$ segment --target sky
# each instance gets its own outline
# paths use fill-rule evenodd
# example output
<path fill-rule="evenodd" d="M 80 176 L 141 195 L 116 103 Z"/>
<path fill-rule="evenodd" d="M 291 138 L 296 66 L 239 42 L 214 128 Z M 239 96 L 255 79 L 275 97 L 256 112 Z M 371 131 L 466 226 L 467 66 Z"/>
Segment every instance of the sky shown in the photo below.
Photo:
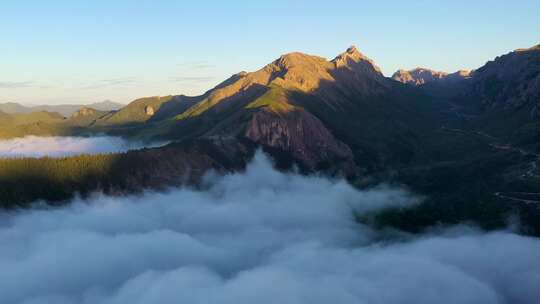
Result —
<path fill-rule="evenodd" d="M 138 97 L 176 94 L 199 95 L 236 72 L 257 70 L 286 52 L 299 51 L 331 59 L 351 45 L 355 45 L 379 65 L 387 77 L 400 68 L 411 69 L 419 66 L 446 71 L 477 68 L 493 58 L 518 48 L 529 47 L 540 43 L 540 0 L 511 1 L 486 0 L 470 1 L 366 1 L 352 0 L 330 1 L 303 0 L 243 1 L 169 1 L 105 0 L 71 1 L 22 1 L 3 1 L 0 5 L 0 102 L 17 102 L 27 104 L 89 103 L 110 100 L 126 103 Z"/>

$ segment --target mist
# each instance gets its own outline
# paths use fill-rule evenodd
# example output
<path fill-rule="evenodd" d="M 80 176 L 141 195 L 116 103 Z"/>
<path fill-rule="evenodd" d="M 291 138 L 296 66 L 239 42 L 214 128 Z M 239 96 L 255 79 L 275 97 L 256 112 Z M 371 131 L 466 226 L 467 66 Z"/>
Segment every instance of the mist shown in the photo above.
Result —
<path fill-rule="evenodd" d="M 120 152 L 139 149 L 146 147 L 162 146 L 165 143 L 145 144 L 141 142 L 128 141 L 119 137 L 105 136 L 83 137 L 49 137 L 28 136 L 24 137 L 5 140 L 0 140 L 0 157 L 5 158 L 30 157 L 55 157 L 70 156 L 84 154 L 98 154 Z"/>
<path fill-rule="evenodd" d="M 435 232 L 389 240 L 383 234 L 355 221 L 354 213 L 362 214 L 390 207 L 406 207 L 418 203 L 419 199 L 404 190 L 382 186 L 366 191 L 356 190 L 344 181 L 282 173 L 275 170 L 263 154 L 257 153 L 246 172 L 206 178 L 207 190 L 175 189 L 161 193 L 149 192 L 143 195 L 120 198 L 96 195 L 88 201 L 74 200 L 69 206 L 58 208 L 36 207 L 30 210 L 5 212 L 0 215 L 0 303 L 161 303 L 491 303 L 536 303 L 540 295 L 540 240 L 503 231 L 487 233 L 465 226 L 453 227 Z"/>

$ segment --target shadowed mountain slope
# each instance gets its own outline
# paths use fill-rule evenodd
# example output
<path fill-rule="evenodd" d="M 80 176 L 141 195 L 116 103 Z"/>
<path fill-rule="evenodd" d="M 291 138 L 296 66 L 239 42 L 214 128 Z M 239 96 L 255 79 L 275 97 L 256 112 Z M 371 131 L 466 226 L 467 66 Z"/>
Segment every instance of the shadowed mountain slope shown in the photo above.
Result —
<path fill-rule="evenodd" d="M 471 77 L 466 83 L 466 87 L 455 96 L 453 102 L 463 108 L 463 111 L 473 115 L 467 124 L 471 127 L 491 135 L 540 153 L 540 45 L 525 49 L 519 49 L 494 59 L 472 73 Z"/>

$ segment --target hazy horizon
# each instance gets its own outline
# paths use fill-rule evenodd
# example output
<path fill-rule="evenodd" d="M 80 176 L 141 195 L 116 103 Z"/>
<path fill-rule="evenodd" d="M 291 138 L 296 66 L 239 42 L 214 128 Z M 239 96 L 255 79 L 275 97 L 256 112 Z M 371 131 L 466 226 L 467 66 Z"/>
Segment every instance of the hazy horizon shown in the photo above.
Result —
<path fill-rule="evenodd" d="M 400 68 L 423 67 L 450 72 L 462 69 L 475 69 L 497 56 L 519 48 L 531 47 L 539 42 L 535 29 L 540 28 L 540 20 L 534 12 L 540 11 L 540 2 L 522 1 L 519 5 L 500 1 L 482 1 L 471 3 L 465 1 L 400 3 L 380 4 L 345 1 L 338 7 L 327 8 L 333 3 L 325 1 L 274 1 L 270 3 L 245 3 L 238 1 L 219 3 L 208 1 L 187 4 L 170 1 L 153 2 L 147 1 L 94 1 L 90 3 L 58 1 L 53 4 L 36 1 L 5 3 L 0 14 L 0 32 L 3 38 L 0 44 L 5 53 L 0 76 L 0 102 L 15 102 L 25 104 L 74 104 L 99 102 L 105 100 L 127 103 L 139 97 L 176 94 L 199 95 L 236 72 L 257 70 L 286 52 L 299 51 L 331 59 L 351 45 L 355 45 L 380 66 L 387 77 Z"/>

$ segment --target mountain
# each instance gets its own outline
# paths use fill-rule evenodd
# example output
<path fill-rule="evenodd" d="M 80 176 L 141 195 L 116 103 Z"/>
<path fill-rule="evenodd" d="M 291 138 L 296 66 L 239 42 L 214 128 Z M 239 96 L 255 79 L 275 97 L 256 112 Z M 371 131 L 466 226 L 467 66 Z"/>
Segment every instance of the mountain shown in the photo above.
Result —
<path fill-rule="evenodd" d="M 109 101 L 104 101 L 102 102 L 94 103 L 86 105 L 67 104 L 63 105 L 48 105 L 26 106 L 16 103 L 11 102 L 5 103 L 0 104 L 0 111 L 10 114 L 30 113 L 35 112 L 45 111 L 50 112 L 55 112 L 59 113 L 65 117 L 68 117 L 83 107 L 87 107 L 102 111 L 110 111 L 117 110 L 123 107 L 125 105 Z"/>
<path fill-rule="evenodd" d="M 538 46 L 519 50 L 497 58 L 471 73 L 463 71 L 448 73 L 419 68 L 409 71 L 400 70 L 391 78 L 384 77 L 377 65 L 353 46 L 331 60 L 299 52 L 285 54 L 256 71 L 237 73 L 200 96 L 159 96 L 140 98 L 116 111 L 83 111 L 63 121 L 41 121 L 42 128 L 66 134 L 100 132 L 143 140 L 157 140 L 218 139 L 229 138 L 244 140 L 281 151 L 309 170 L 326 169 L 348 175 L 413 164 L 420 161 L 443 161 L 454 149 L 445 146 L 438 128 L 463 128 L 480 132 L 502 139 L 517 138 L 519 142 L 533 143 L 538 135 L 536 124 L 538 89 Z"/>
<path fill-rule="evenodd" d="M 27 113 L 31 112 L 29 108 L 24 106 L 17 103 L 9 102 L 5 103 L 0 104 L 0 111 L 1 111 L 8 114 L 21 113 Z"/>
<path fill-rule="evenodd" d="M 29 113 L 15 114 L 10 114 L 0 111 L 0 124 L 22 125 L 25 124 L 32 123 L 40 121 L 47 122 L 61 121 L 65 118 L 63 116 L 55 112 L 51 112 L 43 111 Z"/>
<path fill-rule="evenodd" d="M 27 113 L 20 113 L 10 114 L 0 111 L 0 138 L 21 137 L 27 135 L 49 135 L 58 133 L 55 127 L 50 127 L 64 122 L 65 118 L 61 115 L 55 112 L 51 112 L 43 111 Z"/>
<path fill-rule="evenodd" d="M 462 70 L 453 73 L 449 73 L 440 71 L 436 71 L 425 68 L 416 68 L 412 70 L 404 70 L 400 69 L 393 74 L 391 78 L 397 81 L 415 86 L 421 86 L 430 84 L 434 84 L 445 85 L 454 83 L 469 78 L 471 73 L 470 71 Z"/>
<path fill-rule="evenodd" d="M 56 185 L 68 185 L 59 197 L 65 198 L 77 193 L 90 193 L 104 187 L 107 193 L 127 193 L 148 187 L 157 188 L 175 184 L 192 169 L 199 175 L 210 168 L 225 172 L 242 169 L 257 147 L 270 153 L 281 170 L 296 166 L 301 172 L 344 176 L 357 187 L 369 187 L 382 183 L 403 185 L 412 191 L 427 196 L 424 202 L 410 209 L 390 210 L 367 220 L 415 232 L 429 226 L 472 220 L 487 229 L 504 227 L 509 215 L 518 214 L 533 234 L 540 235 L 540 215 L 535 206 L 540 201 L 529 193 L 540 193 L 540 124 L 538 120 L 539 82 L 538 46 L 527 49 L 520 49 L 500 57 L 471 72 L 444 73 L 421 69 L 401 71 L 392 78 L 384 77 L 377 65 L 354 46 L 330 60 L 298 52 L 283 55 L 256 71 L 237 73 L 200 96 L 159 96 L 140 98 L 116 111 L 103 111 L 84 107 L 66 119 L 43 117 L 0 126 L 0 136 L 110 134 L 143 141 L 173 141 L 166 147 L 135 151 L 108 157 L 107 166 L 100 165 L 101 157 L 89 157 L 80 162 L 71 159 L 51 160 L 49 166 L 60 172 L 65 165 L 79 174 L 81 180 L 56 181 Z M 27 173 L 16 184 L 0 181 L 0 189 L 12 186 L 16 198 L 38 179 L 43 186 L 33 191 L 28 201 L 42 197 L 54 200 L 58 191 L 50 188 L 47 178 Z M 26 161 L 19 161 L 16 172 L 26 172 Z M 0 113 L 0 120 L 10 121 L 12 114 Z M 97 166 L 101 173 L 85 172 Z M 55 178 L 62 178 L 61 173 L 54 173 Z M 11 180 L 7 172 L 4 180 Z"/>
<path fill-rule="evenodd" d="M 191 105 L 185 96 L 157 96 L 141 98 L 134 101 L 116 111 L 112 111 L 107 115 L 98 119 L 94 124 L 98 126 L 123 126 L 146 122 L 152 120 L 159 120 L 169 118 L 177 113 L 182 111 Z"/>
<path fill-rule="evenodd" d="M 423 134 L 432 128 L 437 120 L 437 110 L 425 95 L 399 85 L 384 76 L 373 61 L 353 46 L 331 60 L 298 52 L 286 54 L 254 72 L 242 72 L 232 76 L 200 96 L 157 96 L 137 99 L 119 110 L 101 114 L 86 120 L 69 118 L 66 122 L 48 128 L 60 130 L 63 134 L 71 132 L 102 132 L 144 140 L 162 140 L 213 139 L 234 138 L 281 151 L 305 169 L 312 171 L 326 170 L 330 172 L 352 176 L 366 170 L 371 171 L 394 164 L 408 163 L 425 156 Z"/>
<path fill-rule="evenodd" d="M 286 54 L 255 72 L 237 74 L 203 95 L 194 104 L 175 113 L 174 119 L 158 121 L 147 119 L 143 134 L 155 138 L 172 139 L 233 137 L 247 139 L 261 145 L 278 149 L 291 155 L 307 167 L 316 170 L 332 164 L 341 164 L 341 171 L 354 173 L 359 162 L 364 168 L 381 165 L 385 163 L 407 161 L 416 156 L 420 144 L 411 133 L 431 122 L 430 118 L 418 123 L 417 117 L 427 115 L 430 105 L 422 101 L 423 96 L 415 100 L 417 94 L 395 84 L 384 76 L 374 62 L 353 46 L 332 60 L 297 52 Z M 135 107 L 139 100 L 127 107 Z M 139 105 L 137 113 L 144 113 Z M 171 103 L 181 103 L 172 99 Z"/>
<path fill-rule="evenodd" d="M 397 71 L 392 75 L 392 79 L 407 84 L 416 85 L 416 86 L 425 84 L 431 82 L 438 81 L 446 77 L 449 73 L 443 72 L 430 70 L 430 69 L 421 68 L 417 68 L 412 70 L 405 70 L 401 69 Z"/>
<path fill-rule="evenodd" d="M 500 108 L 508 109 L 513 108 L 518 108 L 528 104 L 534 109 L 540 106 L 540 44 L 534 47 L 523 49 L 519 49 L 502 56 L 496 58 L 477 70 L 472 75 L 472 80 L 470 94 L 487 109 Z M 540 117 L 540 112 L 534 111 L 530 113 L 533 118 Z"/>
<path fill-rule="evenodd" d="M 474 71 L 461 89 L 454 94 L 452 102 L 463 110 L 460 110 L 471 118 L 466 122 L 470 127 L 510 143 L 520 145 L 530 150 L 540 152 L 540 45 L 529 48 L 519 49 L 498 57 Z"/>

